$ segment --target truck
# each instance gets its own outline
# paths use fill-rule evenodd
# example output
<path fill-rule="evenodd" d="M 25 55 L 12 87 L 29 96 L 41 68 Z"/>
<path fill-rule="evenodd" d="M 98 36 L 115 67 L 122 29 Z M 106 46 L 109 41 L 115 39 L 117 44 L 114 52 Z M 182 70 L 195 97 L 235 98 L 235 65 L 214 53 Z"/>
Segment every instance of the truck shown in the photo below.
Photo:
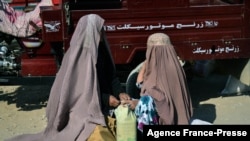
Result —
<path fill-rule="evenodd" d="M 38 47 L 28 47 L 24 45 L 19 59 L 11 60 L 12 63 L 18 64 L 21 67 L 5 68 L 9 72 L 15 72 L 15 76 L 25 77 L 30 76 L 55 76 L 59 68 L 63 55 L 69 47 L 69 43 L 75 27 L 79 19 L 86 14 L 99 14 L 105 21 L 104 27 L 114 60 L 119 73 L 126 77 L 123 73 L 129 72 L 145 59 L 145 55 L 147 38 L 150 34 L 158 32 L 166 33 L 170 38 L 180 59 L 186 62 L 192 62 L 198 60 L 229 59 L 250 58 L 250 10 L 250 1 L 246 0 L 148 0 L 60 0 L 54 1 L 54 6 L 41 7 L 41 17 L 43 25 L 41 30 L 36 35 L 43 43 Z M 19 44 L 23 44 L 26 38 L 19 40 Z"/>

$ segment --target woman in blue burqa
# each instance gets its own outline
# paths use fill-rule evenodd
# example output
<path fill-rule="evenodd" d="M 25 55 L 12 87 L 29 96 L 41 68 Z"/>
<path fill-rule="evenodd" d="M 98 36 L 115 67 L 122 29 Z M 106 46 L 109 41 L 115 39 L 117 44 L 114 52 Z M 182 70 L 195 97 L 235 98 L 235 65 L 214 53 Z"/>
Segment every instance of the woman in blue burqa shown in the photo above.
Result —
<path fill-rule="evenodd" d="M 20 135 L 8 140 L 9 141 L 81 141 L 90 140 L 88 139 L 98 125 L 108 129 L 108 125 L 106 121 L 110 109 L 116 107 L 120 104 L 120 100 L 129 99 L 131 98 L 123 91 L 118 78 L 115 76 L 116 70 L 103 29 L 104 20 L 100 16 L 93 14 L 84 16 L 80 19 L 70 42 L 70 47 L 65 54 L 61 67 L 52 86 L 46 110 L 47 122 L 47 126 L 44 131 L 36 134 L 28 134 Z M 107 140 L 115 140 L 114 136 Z"/>

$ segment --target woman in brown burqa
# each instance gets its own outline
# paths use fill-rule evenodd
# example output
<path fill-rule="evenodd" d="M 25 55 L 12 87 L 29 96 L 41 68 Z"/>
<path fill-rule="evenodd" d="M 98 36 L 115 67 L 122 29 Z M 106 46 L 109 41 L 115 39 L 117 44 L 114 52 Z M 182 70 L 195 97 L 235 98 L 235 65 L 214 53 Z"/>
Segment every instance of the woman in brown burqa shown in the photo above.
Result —
<path fill-rule="evenodd" d="M 104 19 L 94 14 L 91 14 L 84 16 L 80 19 L 70 42 L 70 46 L 63 59 L 62 65 L 53 84 L 50 94 L 46 111 L 46 115 L 48 120 L 47 126 L 43 132 L 36 134 L 27 134 L 18 136 L 11 139 L 8 141 L 83 141 L 87 140 L 98 124 L 104 127 L 108 126 L 106 125 L 105 118 L 109 112 L 109 108 L 118 106 L 120 102 L 118 99 L 126 99 L 130 97 L 122 91 L 121 86 L 115 74 L 115 68 L 105 36 L 103 30 Z"/>
<path fill-rule="evenodd" d="M 141 99 L 138 104 L 136 101 L 131 101 L 131 107 L 135 107 L 135 110 L 138 117 L 138 128 L 140 128 L 140 124 L 145 125 L 143 122 L 155 124 L 166 125 L 188 125 L 192 116 L 193 112 L 191 99 L 188 88 L 186 80 L 186 76 L 173 46 L 170 41 L 169 36 L 163 33 L 154 33 L 148 37 L 147 45 L 146 58 L 138 75 L 137 83 L 142 84 L 140 93 Z M 142 105 L 149 101 L 151 97 L 155 105 L 155 108 L 159 117 L 157 123 L 154 121 L 145 121 L 145 119 L 150 119 L 144 117 L 149 115 L 145 115 L 144 109 L 145 105 Z M 151 96 L 145 99 L 146 101 L 142 101 L 142 96 Z M 154 106 L 152 106 L 150 110 L 154 111 Z M 155 115 L 150 115 L 153 117 Z"/>

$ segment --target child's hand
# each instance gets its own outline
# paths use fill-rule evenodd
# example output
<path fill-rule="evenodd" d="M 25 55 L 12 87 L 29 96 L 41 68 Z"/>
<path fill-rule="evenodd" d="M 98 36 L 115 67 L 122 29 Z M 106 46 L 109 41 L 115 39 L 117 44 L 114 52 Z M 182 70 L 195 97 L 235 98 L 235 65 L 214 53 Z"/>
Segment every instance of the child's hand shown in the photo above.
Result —
<path fill-rule="evenodd" d="M 129 100 L 127 103 L 130 109 L 133 110 L 134 110 L 137 105 L 139 100 L 137 99 L 132 99 L 134 100 Z"/>

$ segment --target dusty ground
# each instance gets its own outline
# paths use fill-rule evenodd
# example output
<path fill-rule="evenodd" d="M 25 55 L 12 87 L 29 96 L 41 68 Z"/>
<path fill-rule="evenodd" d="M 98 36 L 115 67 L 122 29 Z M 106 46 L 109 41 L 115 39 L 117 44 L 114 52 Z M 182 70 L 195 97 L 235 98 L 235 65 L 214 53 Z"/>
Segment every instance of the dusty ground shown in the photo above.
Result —
<path fill-rule="evenodd" d="M 38 84 L 34 84 L 12 85 L 0 85 L 0 141 L 2 141 L 13 136 L 26 133 L 36 133 L 41 131 L 45 128 L 46 124 L 45 109 L 47 102 L 51 85 Z M 223 88 L 225 84 L 227 77 L 222 75 L 216 75 L 218 74 L 204 78 L 198 77 L 189 82 L 190 90 L 191 91 L 194 108 L 194 117 L 216 124 L 250 124 L 250 114 L 249 110 L 250 104 L 250 100 L 249 93 L 244 93 L 239 95 L 221 96 L 219 93 Z"/>
<path fill-rule="evenodd" d="M 45 128 L 46 124 L 45 110 L 46 102 L 47 101 L 50 88 L 50 86 L 46 85 L 24 86 L 15 85 L 13 86 L 0 86 L 0 141 L 4 141 L 3 140 L 13 136 L 25 133 L 35 133 L 40 131 Z"/>

